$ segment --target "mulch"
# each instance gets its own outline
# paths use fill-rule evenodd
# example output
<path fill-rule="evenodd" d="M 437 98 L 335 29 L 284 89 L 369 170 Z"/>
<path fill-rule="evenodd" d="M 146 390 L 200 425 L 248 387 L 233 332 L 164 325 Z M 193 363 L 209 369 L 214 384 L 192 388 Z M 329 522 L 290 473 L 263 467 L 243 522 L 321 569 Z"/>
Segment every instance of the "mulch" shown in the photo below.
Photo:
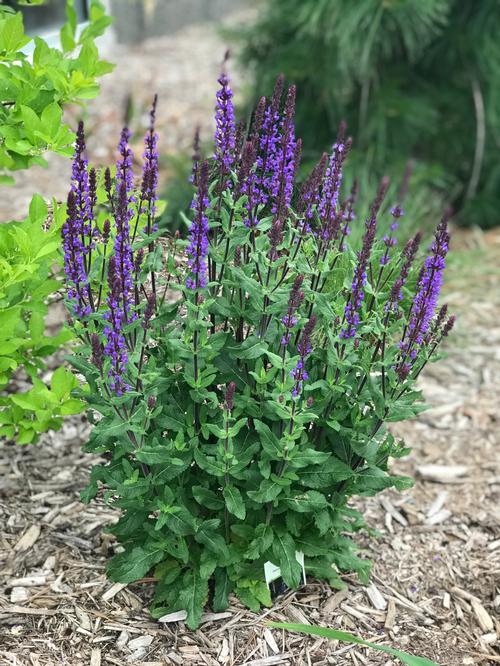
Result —
<path fill-rule="evenodd" d="M 199 630 L 189 631 L 178 614 L 154 622 L 146 610 L 153 590 L 150 578 L 128 586 L 108 582 L 104 567 L 116 544 L 105 528 L 116 519 L 116 513 L 102 503 L 80 504 L 79 491 L 85 486 L 94 458 L 80 451 L 89 430 L 83 417 L 70 418 L 59 432 L 46 434 L 37 446 L 0 445 L 0 664 L 43 666 L 62 663 L 72 666 L 138 663 L 147 666 L 199 664 L 232 666 L 394 664 L 388 657 L 363 647 L 269 629 L 269 620 L 320 624 L 356 633 L 364 638 L 428 657 L 443 665 L 500 663 L 500 463 L 498 454 L 500 439 L 500 232 L 458 234 L 457 244 L 463 248 L 451 268 L 446 289 L 450 309 L 459 313 L 459 323 L 447 348 L 447 358 L 429 368 L 420 383 L 432 408 L 413 421 L 395 425 L 394 431 L 413 447 L 412 455 L 394 465 L 394 471 L 416 478 L 415 487 L 403 493 L 387 491 L 373 498 L 358 498 L 354 504 L 364 512 L 368 525 L 379 534 L 359 534 L 358 542 L 374 565 L 371 585 L 363 586 L 352 576 L 345 576 L 346 590 L 334 591 L 325 584 L 309 580 L 303 588 L 277 598 L 273 607 L 256 616 L 233 599 L 227 612 L 215 614 L 208 607 Z M 459 265 L 458 257 L 469 263 Z"/>

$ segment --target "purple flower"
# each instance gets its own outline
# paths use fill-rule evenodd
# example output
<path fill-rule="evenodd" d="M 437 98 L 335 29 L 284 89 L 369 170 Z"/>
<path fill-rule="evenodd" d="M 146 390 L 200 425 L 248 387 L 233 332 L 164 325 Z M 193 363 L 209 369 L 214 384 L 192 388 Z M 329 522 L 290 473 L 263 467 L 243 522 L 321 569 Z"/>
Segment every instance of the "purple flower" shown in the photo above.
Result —
<path fill-rule="evenodd" d="M 93 240 L 94 230 L 92 229 L 93 215 L 93 206 L 95 205 L 96 193 L 96 188 L 95 171 L 93 171 L 92 180 L 92 192 L 89 178 L 88 161 L 83 157 L 86 149 L 84 130 L 84 125 L 81 120 L 78 125 L 75 146 L 75 151 L 72 166 L 72 175 L 71 190 L 75 196 L 74 201 L 75 210 L 78 220 L 79 234 L 80 232 L 82 243 L 82 250 L 84 257 L 84 263 L 86 267 L 86 256 L 94 246 Z"/>
<path fill-rule="evenodd" d="M 67 196 L 67 218 L 62 227 L 62 237 L 64 257 L 64 270 L 66 278 L 67 296 L 73 303 L 74 314 L 80 316 L 88 316 L 92 313 L 90 287 L 85 262 L 85 246 L 82 238 L 84 238 L 82 220 L 77 207 L 77 198 L 75 193 L 72 189 Z"/>
<path fill-rule="evenodd" d="M 277 79 L 274 89 L 271 102 L 266 108 L 260 130 L 259 147 L 259 155 L 257 158 L 257 166 L 256 187 L 258 191 L 259 197 L 258 203 L 266 205 L 269 200 L 270 193 L 272 185 L 272 173 L 269 173 L 275 163 L 277 150 L 281 140 L 280 127 L 280 115 L 279 111 L 283 90 L 284 78 L 281 74 Z"/>
<path fill-rule="evenodd" d="M 200 128 L 201 127 L 197 126 L 195 132 L 193 142 L 193 151 L 192 160 L 193 166 L 191 175 L 189 181 L 195 185 L 197 185 L 197 176 L 199 164 L 201 160 L 200 137 Z"/>
<path fill-rule="evenodd" d="M 281 344 L 284 348 L 289 342 L 291 337 L 291 331 L 297 323 L 296 311 L 300 306 L 304 298 L 304 294 L 300 289 L 302 285 L 304 277 L 303 275 L 298 275 L 295 279 L 290 292 L 287 311 L 281 320 L 281 321 L 285 328 L 285 332 L 281 339 Z"/>
<path fill-rule="evenodd" d="M 283 242 L 282 222 L 277 219 L 273 223 L 268 233 L 270 243 L 270 247 L 268 255 L 271 262 L 275 260 L 279 257 L 278 246 Z"/>
<path fill-rule="evenodd" d="M 302 232 L 310 231 L 310 221 L 313 217 L 314 207 L 318 204 L 321 184 L 323 180 L 328 159 L 327 153 L 323 153 L 322 156 L 302 186 L 299 197 L 298 208 L 298 214 L 304 216 L 304 221 L 302 227 Z"/>
<path fill-rule="evenodd" d="M 365 222 L 366 230 L 364 235 L 362 248 L 358 255 L 358 259 L 351 288 L 352 290 L 345 308 L 344 317 L 346 324 L 339 334 L 342 339 L 354 338 L 360 321 L 359 313 L 364 297 L 364 287 L 367 276 L 366 271 L 375 237 L 377 221 L 377 214 L 388 187 L 388 180 L 383 178 L 378 193 L 371 210 L 371 217 Z"/>
<path fill-rule="evenodd" d="M 342 219 L 341 215 L 337 215 L 337 207 L 340 188 L 342 180 L 342 170 L 344 162 L 351 145 L 350 138 L 345 143 L 343 138 L 344 132 L 344 126 L 340 127 L 338 141 L 334 144 L 332 153 L 324 176 L 321 197 L 317 207 L 318 214 L 321 224 L 320 235 L 323 241 L 327 243 L 336 238 L 339 230 Z"/>
<path fill-rule="evenodd" d="M 118 196 L 115 215 L 116 229 L 116 234 L 114 244 L 114 256 L 116 272 L 115 281 L 119 283 L 115 288 L 119 290 L 119 296 L 120 306 L 124 322 L 128 323 L 138 317 L 132 310 L 134 302 L 133 296 L 134 264 L 130 238 L 129 221 L 129 209 L 127 192 L 125 180 L 121 180 L 119 185 Z"/>
<path fill-rule="evenodd" d="M 297 144 L 294 131 L 294 119 L 296 87 L 292 85 L 288 91 L 285 107 L 285 112 L 281 130 L 281 142 L 277 144 L 271 167 L 272 174 L 270 184 L 271 195 L 273 198 L 272 213 L 280 217 L 285 217 L 291 202 L 296 166 L 296 150 Z"/>
<path fill-rule="evenodd" d="M 234 396 L 236 388 L 236 385 L 234 381 L 230 381 L 226 387 L 225 402 L 225 408 L 228 412 L 232 411 L 234 403 Z"/>
<path fill-rule="evenodd" d="M 243 222 L 248 227 L 256 226 L 258 220 L 254 214 L 254 207 L 258 200 L 258 192 L 256 188 L 256 177 L 254 165 L 256 154 L 256 140 L 251 140 L 244 143 L 240 167 L 238 173 L 238 179 L 236 191 L 236 198 L 242 195 L 246 195 L 245 207 L 247 214 Z"/>
<path fill-rule="evenodd" d="M 136 200 L 133 194 L 133 153 L 129 145 L 131 134 L 130 130 L 125 126 L 121 133 L 118 148 L 120 154 L 120 158 L 117 162 L 116 167 L 116 186 L 115 191 L 119 193 L 121 184 L 124 183 L 128 204 Z M 129 221 L 133 211 L 129 210 Z"/>
<path fill-rule="evenodd" d="M 235 122 L 233 102 L 233 93 L 229 84 L 229 78 L 224 71 L 219 77 L 218 82 L 221 86 L 216 95 L 216 106 L 215 121 L 216 125 L 215 138 L 215 158 L 219 164 L 221 178 L 229 174 L 234 163 L 235 155 Z M 226 185 L 229 185 L 229 180 Z"/>
<path fill-rule="evenodd" d="M 307 356 L 311 353 L 312 349 L 311 336 L 316 324 L 317 319 L 315 315 L 312 315 L 308 322 L 305 325 L 298 343 L 297 348 L 300 357 L 295 368 L 291 371 L 290 375 L 295 381 L 292 391 L 292 397 L 299 397 L 303 388 L 303 382 L 309 378 L 308 374 L 305 368 L 305 363 Z"/>
<path fill-rule="evenodd" d="M 141 195 L 141 199 L 147 206 L 147 210 L 149 218 L 148 223 L 148 227 L 144 230 L 147 232 L 153 232 L 157 231 L 157 225 L 151 226 L 151 222 L 155 217 L 156 210 L 158 175 L 158 159 L 159 157 L 157 149 L 158 136 L 155 131 L 155 121 L 156 113 L 157 95 L 155 95 L 150 113 L 150 126 L 144 140 L 145 150 L 142 156 L 144 160 L 142 175 Z"/>
<path fill-rule="evenodd" d="M 407 279 L 412 265 L 420 244 L 421 238 L 421 233 L 417 232 L 415 236 L 407 242 L 407 243 L 401 254 L 404 259 L 399 276 L 394 282 L 392 286 L 388 301 L 385 306 L 386 310 L 395 310 L 403 297 L 402 291 Z"/>
<path fill-rule="evenodd" d="M 192 203 L 191 208 L 195 213 L 195 218 L 190 227 L 189 245 L 187 249 L 188 261 L 188 271 L 191 273 L 186 280 L 186 287 L 190 289 L 199 289 L 205 288 L 208 282 L 208 270 L 207 259 L 209 248 L 209 239 L 208 241 L 209 228 L 207 212 L 207 208 L 209 204 L 208 193 L 208 163 L 204 160 L 199 171 L 199 180 L 197 193 Z"/>
<path fill-rule="evenodd" d="M 400 378 L 407 375 L 405 367 L 415 359 L 433 318 L 442 284 L 446 256 L 448 251 L 449 235 L 447 228 L 447 221 L 446 216 L 437 227 L 434 240 L 431 248 L 431 252 L 425 261 L 417 286 L 417 291 L 411 308 L 408 326 L 400 344 L 401 356 L 400 361 L 395 368 Z"/>
<path fill-rule="evenodd" d="M 130 389 L 125 380 L 128 361 L 126 342 L 123 332 L 124 318 L 124 312 L 122 304 L 122 282 L 115 257 L 110 257 L 108 271 L 108 282 L 109 288 L 107 300 L 108 311 L 103 315 L 107 323 L 104 328 L 104 333 L 106 340 L 104 355 L 110 359 L 110 367 L 108 373 L 110 389 L 119 396 Z"/>

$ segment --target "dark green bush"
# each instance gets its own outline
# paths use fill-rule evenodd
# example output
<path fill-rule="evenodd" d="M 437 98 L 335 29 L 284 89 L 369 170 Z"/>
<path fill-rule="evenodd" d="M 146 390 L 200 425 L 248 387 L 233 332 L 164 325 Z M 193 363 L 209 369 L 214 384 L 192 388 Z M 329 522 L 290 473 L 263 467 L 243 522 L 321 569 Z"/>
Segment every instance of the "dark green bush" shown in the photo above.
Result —
<path fill-rule="evenodd" d="M 381 175 L 382 166 L 389 163 L 398 166 L 397 160 L 415 157 L 428 169 L 427 180 L 432 186 L 455 185 L 450 196 L 462 222 L 489 227 L 499 223 L 500 171 L 498 156 L 500 141 L 500 4 L 494 0 L 362 0 L 267 0 L 257 21 L 245 36 L 247 41 L 242 60 L 254 67 L 257 91 L 269 91 L 277 74 L 282 72 L 298 83 L 297 125 L 306 145 L 325 149 L 341 118 L 347 120 L 359 155 L 375 174 Z"/>

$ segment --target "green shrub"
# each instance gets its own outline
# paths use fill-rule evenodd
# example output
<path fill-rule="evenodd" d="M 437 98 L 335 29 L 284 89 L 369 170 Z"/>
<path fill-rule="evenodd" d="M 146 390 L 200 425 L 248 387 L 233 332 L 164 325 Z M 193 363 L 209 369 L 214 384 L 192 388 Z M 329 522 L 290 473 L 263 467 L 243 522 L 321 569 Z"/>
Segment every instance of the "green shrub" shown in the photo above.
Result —
<path fill-rule="evenodd" d="M 242 62 L 251 66 L 256 74 L 256 91 L 269 90 L 276 75 L 282 71 L 299 85 L 297 120 L 299 132 L 309 147 L 325 148 L 341 119 L 347 119 L 359 156 L 377 176 L 388 163 L 393 168 L 399 160 L 414 157 L 427 169 L 427 182 L 450 196 L 464 223 L 488 227 L 499 223 L 500 169 L 498 165 L 498 139 L 500 128 L 500 39 L 500 8 L 496 0 L 400 0 L 396 2 L 381 0 L 266 0 L 258 19 L 246 34 Z M 441 190 L 443 177 L 449 186 Z"/>
<path fill-rule="evenodd" d="M 214 610 L 226 608 L 231 589 L 252 610 L 272 603 L 263 572 L 267 560 L 279 566 L 285 584 L 296 589 L 303 575 L 296 553 L 304 555 L 306 574 L 341 588 L 340 571 L 354 571 L 366 582 L 370 563 L 357 555 L 351 535 L 365 525 L 362 516 L 348 504 L 354 495 L 373 495 L 388 487 L 407 488 L 412 480 L 389 474 L 389 459 L 407 452 L 386 428 L 386 423 L 410 418 L 424 409 L 414 382 L 454 323 L 437 304 L 448 246 L 446 219 L 438 225 L 432 247 L 422 264 L 417 257 L 418 235 L 398 250 L 396 228 L 403 211 L 398 204 L 384 214 L 381 207 L 388 185 L 384 178 L 366 219 L 354 221 L 352 197 L 341 195 L 342 168 L 351 143 L 340 133 L 329 160 L 325 155 L 299 194 L 293 190 L 300 147 L 293 130 L 295 88 L 291 85 L 282 111 L 282 80 L 278 80 L 272 100 L 260 105 L 244 145 L 236 138 L 231 92 L 226 75 L 221 75 L 217 97 L 215 158 L 196 164 L 189 240 L 173 238 L 157 245 L 154 218 L 157 158 L 154 128 L 147 134 L 142 186 L 135 192 L 128 130 L 123 130 L 115 179 L 106 171 L 103 185 L 92 192 L 92 173 L 81 158 L 85 147 L 82 127 L 79 131 L 66 219 L 63 229 L 69 307 L 75 333 L 83 342 L 72 361 L 91 387 L 85 397 L 94 426 L 86 450 L 106 457 L 107 462 L 95 466 L 82 497 L 87 502 L 103 491 L 105 500 L 123 513 L 111 530 L 124 549 L 109 564 L 110 578 L 129 584 L 153 570 L 157 583 L 152 613 L 157 616 L 184 608 L 189 628 L 197 627 L 212 584 Z M 365 226 L 361 243 L 349 242 L 350 225 Z M 390 218 L 389 234 L 377 235 L 378 218 Z"/>
<path fill-rule="evenodd" d="M 53 269 L 60 245 L 61 211 L 54 202 L 50 225 L 46 228 L 47 205 L 39 195 L 35 195 L 32 200 L 27 218 L 23 221 L 0 224 L 0 436 L 26 443 L 35 441 L 39 433 L 51 428 L 55 429 L 60 426 L 62 416 L 81 411 L 83 403 L 70 397 L 71 391 L 77 382 L 70 371 L 60 368 L 54 373 L 50 390 L 38 377 L 45 367 L 44 358 L 56 351 L 72 337 L 67 329 L 54 336 L 45 335 L 45 317 L 48 310 L 47 299 L 61 286 Z M 22 368 L 33 385 L 29 391 L 21 393 L 14 391 L 8 386 L 13 374 Z"/>
<path fill-rule="evenodd" d="M 73 7 L 73 0 L 67 2 L 67 20 L 60 33 L 62 49 L 50 48 L 40 36 L 33 39 L 35 47 L 30 59 L 23 50 L 33 40 L 24 33 L 22 13 L 0 13 L 0 74 L 2 81 L 0 112 L 0 172 L 3 183 L 10 183 L 13 179 L 9 172 L 27 168 L 33 164 L 46 165 L 43 155 L 47 150 L 65 155 L 71 155 L 74 135 L 65 124 L 61 122 L 63 105 L 95 97 L 100 90 L 95 78 L 112 71 L 113 65 L 99 59 L 94 39 L 102 34 L 111 21 L 105 14 L 102 4 L 96 0 L 91 3 L 89 24 L 77 38 L 76 12 Z"/>
<path fill-rule="evenodd" d="M 54 201 L 50 224 L 46 224 L 47 204 L 36 194 L 32 199 L 28 216 L 22 221 L 0 223 L 0 436 L 23 443 L 34 442 L 40 432 L 60 426 L 63 416 L 81 411 L 81 402 L 69 397 L 76 381 L 71 373 L 61 368 L 54 373 L 50 389 L 40 378 L 45 368 L 44 358 L 55 352 L 72 337 L 67 330 L 55 336 L 45 336 L 45 316 L 47 312 L 47 302 L 61 286 L 58 274 L 53 269 L 59 258 L 61 210 Z M 61 30 L 62 50 L 51 48 L 39 37 L 34 38 L 35 48 L 31 59 L 22 51 L 32 39 L 24 34 L 22 17 L 20 13 L 0 11 L 0 72 L 2 80 L 0 112 L 0 182 L 7 184 L 13 182 L 12 171 L 28 168 L 34 164 L 46 165 L 43 154 L 50 151 L 65 155 L 71 154 L 74 135 L 62 121 L 63 105 L 93 97 L 99 92 L 96 77 L 112 70 L 112 65 L 100 60 L 93 39 L 101 34 L 110 22 L 100 2 L 93 0 L 90 9 L 90 23 L 77 38 L 76 12 L 70 0 L 67 4 L 67 22 Z M 18 393 L 12 383 L 13 374 L 23 371 L 33 386 L 27 392 Z"/>

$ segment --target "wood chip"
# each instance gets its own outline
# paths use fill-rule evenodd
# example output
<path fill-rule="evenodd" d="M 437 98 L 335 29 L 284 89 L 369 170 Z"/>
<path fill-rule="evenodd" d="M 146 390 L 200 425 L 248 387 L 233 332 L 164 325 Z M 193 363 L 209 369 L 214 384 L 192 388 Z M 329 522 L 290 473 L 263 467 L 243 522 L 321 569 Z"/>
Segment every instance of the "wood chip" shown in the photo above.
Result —
<path fill-rule="evenodd" d="M 433 503 L 429 507 L 426 514 L 427 518 L 429 518 L 440 511 L 443 507 L 446 500 L 448 496 L 448 491 L 440 491 L 437 496 Z"/>
<path fill-rule="evenodd" d="M 27 601 L 30 596 L 28 590 L 24 587 L 13 587 L 10 594 L 10 599 L 11 603 L 15 603 Z"/>
<path fill-rule="evenodd" d="M 273 666 L 285 663 L 289 659 L 292 657 L 292 653 L 284 653 L 280 655 L 275 655 L 260 659 L 253 660 L 245 662 L 246 666 Z"/>
<path fill-rule="evenodd" d="M 100 666 L 101 664 L 101 650 L 98 648 L 93 648 L 91 652 L 90 665 L 91 666 Z"/>
<path fill-rule="evenodd" d="M 372 582 L 366 589 L 366 593 L 371 603 L 375 609 L 380 610 L 385 610 L 387 607 L 387 602 L 380 592 L 376 586 Z"/>
<path fill-rule="evenodd" d="M 160 617 L 157 621 L 160 623 L 169 623 L 181 621 L 185 620 L 187 617 L 187 612 L 184 610 L 180 610 Z"/>
<path fill-rule="evenodd" d="M 132 652 L 141 648 L 149 647 L 154 640 L 153 636 L 149 635 L 144 635 L 146 636 L 141 636 L 133 639 L 128 642 L 128 647 Z"/>
<path fill-rule="evenodd" d="M 343 601 L 348 598 L 349 592 L 346 588 L 337 592 L 328 598 L 326 602 L 323 606 L 323 612 L 326 614 L 331 614 L 341 603 Z"/>
<path fill-rule="evenodd" d="M 408 523 L 407 519 L 398 511 L 396 509 L 388 498 L 383 496 L 379 499 L 382 506 L 391 517 L 402 525 L 402 526 L 407 527 Z"/>
<path fill-rule="evenodd" d="M 425 524 L 430 525 L 436 525 L 445 522 L 453 514 L 447 509 L 443 508 L 430 516 L 430 517 L 426 519 Z"/>
<path fill-rule="evenodd" d="M 264 638 L 266 642 L 274 654 L 278 654 L 280 650 L 277 644 L 271 631 L 267 628 L 266 628 L 263 633 Z"/>
<path fill-rule="evenodd" d="M 13 549 L 17 552 L 21 552 L 25 551 L 29 549 L 34 545 L 38 538 L 41 532 L 41 526 L 34 524 L 26 531 L 15 545 Z"/>
<path fill-rule="evenodd" d="M 494 624 L 492 618 L 481 603 L 474 599 L 471 602 L 472 608 L 480 626 L 483 632 L 492 632 L 494 628 Z"/>
<path fill-rule="evenodd" d="M 47 575 L 33 575 L 21 578 L 11 579 L 8 584 L 13 587 L 27 587 L 42 586 L 47 583 Z"/>
<path fill-rule="evenodd" d="M 114 597 L 122 590 L 128 585 L 121 583 L 116 583 L 103 594 L 101 598 L 104 601 L 109 601 Z"/>
<path fill-rule="evenodd" d="M 440 465 L 430 464 L 418 466 L 416 469 L 417 474 L 423 479 L 429 481 L 446 484 L 447 483 L 452 483 L 464 476 L 469 469 L 463 465 Z"/>
<path fill-rule="evenodd" d="M 384 624 L 385 629 L 389 630 L 393 629 L 395 620 L 396 613 L 396 609 L 395 602 L 393 598 L 389 598 L 387 612 Z"/>

